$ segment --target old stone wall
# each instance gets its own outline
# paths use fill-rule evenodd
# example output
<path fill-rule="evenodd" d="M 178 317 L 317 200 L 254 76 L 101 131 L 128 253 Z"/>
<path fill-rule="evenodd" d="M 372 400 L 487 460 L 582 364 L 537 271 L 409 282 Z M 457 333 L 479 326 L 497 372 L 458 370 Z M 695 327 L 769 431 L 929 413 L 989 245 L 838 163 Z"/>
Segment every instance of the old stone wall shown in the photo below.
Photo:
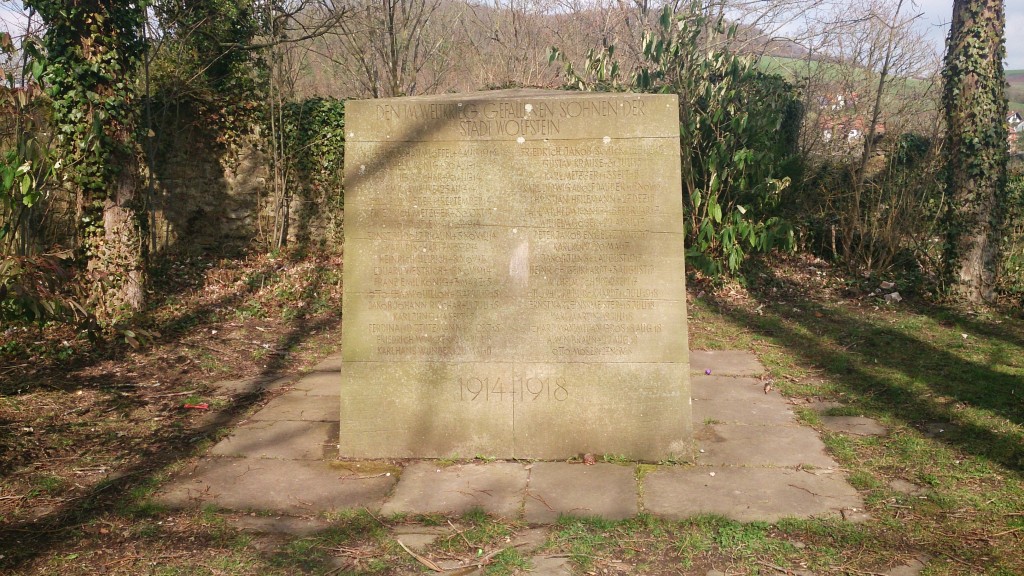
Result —
<path fill-rule="evenodd" d="M 203 126 L 188 109 L 180 109 L 160 124 L 154 164 L 155 184 L 152 197 L 154 233 L 157 250 L 163 250 L 184 242 L 204 250 L 242 247 L 254 243 L 270 244 L 274 233 L 277 204 L 271 171 L 271 155 L 258 129 L 229 143 L 219 142 L 214 134 Z M 320 250 L 341 249 L 341 190 L 307 185 L 290 177 L 289 189 L 284 191 L 288 204 L 288 211 L 281 211 L 289 220 L 287 230 L 289 244 Z"/>
<path fill-rule="evenodd" d="M 261 232 L 260 216 L 268 195 L 269 159 L 260 149 L 258 138 L 254 135 L 246 136 L 231 146 L 218 143 L 213 134 L 198 123 L 190 110 L 179 108 L 165 118 L 157 128 L 153 170 L 155 175 L 151 199 L 153 210 L 152 231 L 158 250 L 164 250 L 183 242 L 201 249 L 246 245 L 259 237 Z"/>

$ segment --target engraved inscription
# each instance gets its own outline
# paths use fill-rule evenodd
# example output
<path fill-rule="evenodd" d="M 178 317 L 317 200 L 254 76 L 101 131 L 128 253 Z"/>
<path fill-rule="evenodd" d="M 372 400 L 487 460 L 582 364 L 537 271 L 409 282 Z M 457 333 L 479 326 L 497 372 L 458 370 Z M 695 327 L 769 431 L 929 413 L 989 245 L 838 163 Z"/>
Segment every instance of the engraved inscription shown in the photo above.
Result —
<path fill-rule="evenodd" d="M 488 359 L 517 354 L 515 334 L 542 342 L 546 357 L 553 360 L 625 358 L 649 347 L 658 347 L 663 334 L 658 319 L 666 313 L 665 289 L 660 285 L 664 261 L 682 262 L 676 246 L 658 251 L 652 224 L 674 201 L 638 175 L 657 170 L 657 162 L 668 155 L 664 144 L 635 139 L 615 142 L 532 142 L 510 150 L 508 144 L 447 142 L 421 148 L 416 155 L 389 143 L 366 144 L 373 154 L 388 155 L 393 165 L 386 176 L 366 181 L 347 206 L 347 216 L 374 241 L 367 303 L 376 327 L 387 327 L 389 334 L 373 332 L 376 356 L 391 359 Z M 570 101 L 529 109 L 521 103 L 449 105 L 445 108 L 381 108 L 380 116 L 457 118 L 466 121 L 505 121 L 523 114 L 552 119 L 607 114 L 613 109 L 599 101 L 578 106 Z M 511 302 L 527 313 L 545 314 L 544 324 L 524 324 L 521 317 L 498 318 L 487 315 L 495 302 Z M 583 325 L 553 313 L 606 314 L 600 323 Z M 502 166 L 503 180 L 481 184 L 484 167 Z M 421 311 L 390 310 L 391 302 L 422 303 Z M 642 102 L 621 113 L 643 115 Z M 409 323 L 414 316 L 427 323 Z"/>
<path fill-rule="evenodd" d="M 565 377 L 549 377 L 537 375 L 514 375 L 506 377 L 472 376 L 458 379 L 459 394 L 458 399 L 464 401 L 491 401 L 528 402 L 547 401 L 564 402 L 570 397 Z"/>

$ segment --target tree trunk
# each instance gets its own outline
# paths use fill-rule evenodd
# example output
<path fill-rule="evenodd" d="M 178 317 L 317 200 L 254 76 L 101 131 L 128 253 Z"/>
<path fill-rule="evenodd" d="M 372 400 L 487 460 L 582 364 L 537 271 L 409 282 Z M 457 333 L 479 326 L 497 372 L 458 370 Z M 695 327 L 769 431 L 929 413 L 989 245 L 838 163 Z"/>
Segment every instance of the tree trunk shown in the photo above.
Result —
<path fill-rule="evenodd" d="M 135 75 L 145 50 L 145 42 L 141 33 L 145 20 L 144 3 L 103 0 L 24 0 L 27 7 L 38 12 L 46 26 L 43 44 L 47 53 L 46 79 L 64 170 L 80 193 L 80 230 L 90 305 L 101 324 L 110 325 L 142 309 L 145 295 L 145 247 L 143 207 L 139 193 L 139 159 L 136 138 L 138 110 L 134 103 L 136 94 Z"/>
<path fill-rule="evenodd" d="M 946 275 L 954 294 L 972 303 L 994 299 L 1007 171 L 1007 138 L 1006 121 L 1008 106 L 1005 94 L 1005 77 L 1003 68 L 1005 15 L 1002 0 L 954 0 L 952 23 L 944 66 L 944 103 L 948 128 L 948 180 L 951 202 L 947 216 Z"/>
<path fill-rule="evenodd" d="M 88 260 L 87 271 L 90 291 L 89 298 L 94 307 L 94 312 L 101 321 L 108 322 L 130 316 L 143 308 L 145 300 L 145 268 L 146 241 L 141 220 L 137 159 L 131 152 L 112 155 L 119 167 L 120 172 L 102 201 L 102 228 L 87 233 L 86 241 L 92 255 Z"/>

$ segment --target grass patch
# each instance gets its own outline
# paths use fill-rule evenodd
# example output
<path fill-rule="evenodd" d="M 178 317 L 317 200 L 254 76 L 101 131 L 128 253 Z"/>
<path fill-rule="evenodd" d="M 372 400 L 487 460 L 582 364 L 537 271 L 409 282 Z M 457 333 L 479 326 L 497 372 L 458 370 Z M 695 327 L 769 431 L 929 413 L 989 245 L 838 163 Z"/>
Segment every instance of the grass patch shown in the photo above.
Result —
<path fill-rule="evenodd" d="M 610 534 L 616 523 L 598 518 L 583 518 L 562 516 L 558 520 L 553 538 L 560 547 L 567 550 L 572 560 L 580 570 L 586 571 L 592 569 L 595 557 L 605 553 L 613 547 L 615 539 Z"/>
<path fill-rule="evenodd" d="M 486 568 L 484 573 L 493 576 L 512 576 L 527 571 L 532 567 L 532 563 L 521 552 L 515 548 L 505 548 L 492 557 L 490 563 Z"/>

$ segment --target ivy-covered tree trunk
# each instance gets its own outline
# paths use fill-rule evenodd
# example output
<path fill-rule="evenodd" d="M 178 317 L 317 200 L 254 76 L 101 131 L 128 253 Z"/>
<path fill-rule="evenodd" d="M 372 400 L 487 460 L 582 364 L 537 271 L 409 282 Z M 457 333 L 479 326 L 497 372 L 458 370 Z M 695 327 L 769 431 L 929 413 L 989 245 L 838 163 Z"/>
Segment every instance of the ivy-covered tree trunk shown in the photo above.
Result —
<path fill-rule="evenodd" d="M 142 34 L 145 1 L 91 0 L 25 0 L 26 7 L 36 11 L 47 25 L 43 43 L 46 53 L 45 81 L 52 100 L 61 160 L 68 177 L 79 193 L 81 250 L 85 258 L 90 297 L 89 304 L 103 324 L 111 324 L 140 310 L 144 304 L 146 246 L 143 225 L 137 141 L 138 112 L 133 103 L 135 92 L 134 75 L 138 69 L 145 46 Z"/>
<path fill-rule="evenodd" d="M 1007 149 L 1005 78 L 1003 66 L 1005 17 L 1002 0 L 954 0 L 952 22 L 943 74 L 945 82 L 943 98 L 948 128 L 948 178 L 950 201 L 946 224 L 948 232 L 945 259 L 948 279 L 956 295 L 970 302 L 990 301 L 994 298 L 1000 233 L 1006 187 Z"/>

